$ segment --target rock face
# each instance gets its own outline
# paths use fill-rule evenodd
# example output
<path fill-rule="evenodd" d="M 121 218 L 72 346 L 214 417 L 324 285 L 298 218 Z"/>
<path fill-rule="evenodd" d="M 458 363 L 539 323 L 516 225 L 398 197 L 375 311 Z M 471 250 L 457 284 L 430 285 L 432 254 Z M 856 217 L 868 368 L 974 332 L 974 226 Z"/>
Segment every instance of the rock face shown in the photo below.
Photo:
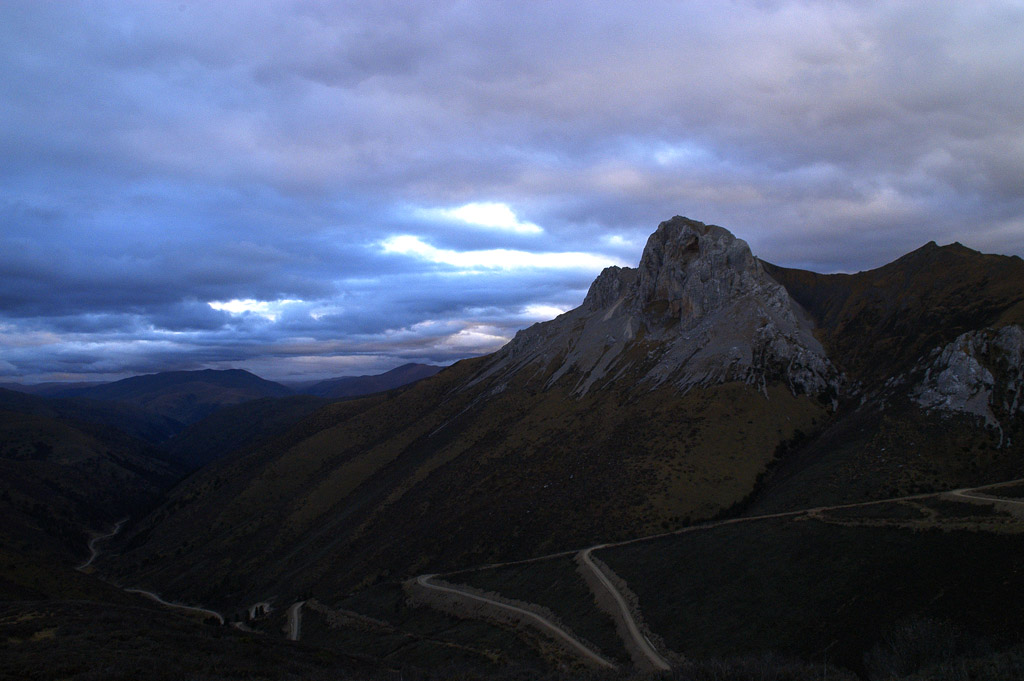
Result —
<path fill-rule="evenodd" d="M 1002 431 L 1001 419 L 1012 418 L 1024 410 L 1024 403 L 1021 398 L 1024 387 L 1024 329 L 1017 325 L 1008 325 L 998 329 L 986 329 L 964 333 L 950 343 L 932 352 L 924 377 L 912 392 L 913 399 L 924 409 L 972 414 L 984 419 L 985 423 Z"/>
<path fill-rule="evenodd" d="M 638 268 L 609 267 L 595 280 L 581 306 L 552 320 L 521 331 L 496 357 L 483 377 L 497 377 L 527 371 L 544 378 L 546 388 L 561 380 L 573 380 L 572 392 L 578 396 L 623 377 L 651 388 L 668 383 L 682 390 L 729 381 L 743 381 L 763 389 L 768 381 L 784 381 L 795 394 L 835 395 L 841 379 L 812 332 L 812 323 L 783 287 L 767 274 L 746 243 L 720 227 L 676 217 L 661 224 L 648 240 Z"/>

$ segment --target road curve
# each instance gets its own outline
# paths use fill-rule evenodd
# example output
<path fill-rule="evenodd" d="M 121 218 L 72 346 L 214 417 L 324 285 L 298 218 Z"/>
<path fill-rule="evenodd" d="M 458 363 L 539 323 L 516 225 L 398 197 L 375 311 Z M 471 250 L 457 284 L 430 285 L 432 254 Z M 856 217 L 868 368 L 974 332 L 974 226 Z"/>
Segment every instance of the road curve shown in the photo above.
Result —
<path fill-rule="evenodd" d="M 744 516 L 699 524 L 664 533 L 639 537 L 623 541 L 605 544 L 593 548 L 617 547 L 636 543 L 739 523 L 805 515 L 825 511 L 864 507 L 894 502 L 918 500 L 937 497 L 948 494 L 970 497 L 969 492 L 975 492 L 1024 482 L 1024 477 L 1011 480 L 974 487 L 915 494 L 868 501 L 816 507 L 752 516 Z M 1020 501 L 998 498 L 1012 503 L 1024 503 Z M 548 556 L 541 556 L 530 560 L 534 561 L 548 558 Z M 992 500 L 988 497 L 973 497 L 981 499 Z"/>
<path fill-rule="evenodd" d="M 166 601 L 156 594 L 150 591 L 134 588 L 125 588 L 124 591 L 130 593 L 137 593 L 168 607 L 189 611 L 207 616 L 211 616 L 217 619 L 222 626 L 225 622 L 223 616 L 219 613 L 215 611 L 199 607 L 190 606 Z"/>
<path fill-rule="evenodd" d="M 1024 483 L 1024 477 L 1010 480 L 978 486 L 827 506 L 823 506 L 751 516 L 739 517 L 694 525 L 668 532 L 638 537 L 623 541 L 601 544 L 586 548 L 560 552 L 524 559 L 490 564 L 443 573 L 449 575 L 523 564 L 583 553 L 584 560 L 608 589 L 625 614 L 625 619 L 632 635 L 640 647 L 658 669 L 669 669 L 660 665 L 668 663 L 653 648 L 639 630 L 621 595 L 610 583 L 600 570 L 589 560 L 591 552 L 596 549 L 622 546 L 734 524 L 779 518 L 802 516 L 824 511 L 864 507 L 886 503 L 933 498 L 949 494 L 991 501 L 1003 501 L 1024 505 L 1024 500 L 1017 500 L 971 495 L 970 492 L 977 492 L 1020 483 Z M 443 587 L 428 582 L 437 574 L 427 574 L 415 578 L 421 587 L 447 592 L 507 609 L 529 617 L 590 659 L 605 667 L 616 668 L 613 664 L 589 650 L 574 638 L 552 623 L 534 613 L 503 603 L 495 601 L 453 588 Z M 657 662 L 647 654 L 648 649 L 661 661 Z"/>
<path fill-rule="evenodd" d="M 113 530 L 107 534 L 97 535 L 91 538 L 88 543 L 88 547 L 90 551 L 90 555 L 87 561 L 76 567 L 76 570 L 82 571 L 91 565 L 100 553 L 96 546 L 98 542 L 111 538 L 119 533 L 123 525 L 127 522 L 128 518 L 123 518 L 116 523 Z"/>
<path fill-rule="evenodd" d="M 751 516 L 744 516 L 722 520 L 710 521 L 662 533 L 641 536 L 626 540 L 599 545 L 590 548 L 603 548 L 621 546 L 709 529 L 739 523 L 805 515 L 825 511 L 862 507 L 900 501 L 910 501 L 995 488 L 1024 482 L 1024 477 L 975 487 L 954 489 L 858 502 L 828 506 L 823 506 Z M 581 547 L 530 558 L 491 563 L 440 573 L 440 576 L 452 576 L 464 573 L 530 563 L 577 555 L 588 547 Z"/>
<path fill-rule="evenodd" d="M 627 603 L 621 593 L 608 578 L 606 574 L 593 562 L 591 554 L 595 549 L 604 547 L 600 545 L 584 550 L 579 554 L 582 564 L 588 568 L 597 578 L 614 599 L 621 613 L 623 621 L 626 625 L 630 635 L 642 653 L 648 660 L 655 670 L 662 671 L 671 671 L 671 665 L 653 646 L 648 639 L 641 631 Z"/>
<path fill-rule="evenodd" d="M 605 668 L 616 669 L 616 665 L 596 653 L 585 646 L 578 640 L 560 627 L 541 615 L 516 606 L 491 599 L 453 587 L 443 586 L 429 582 L 436 575 L 426 574 L 416 578 L 417 584 L 425 588 L 453 594 L 459 597 L 474 600 L 514 612 L 518 615 L 527 617 L 549 632 L 586 658 Z"/>
<path fill-rule="evenodd" d="M 987 495 L 971 494 L 971 492 L 982 488 L 966 489 L 956 490 L 950 493 L 952 496 L 956 496 L 966 498 L 996 503 L 1003 503 L 1020 505 L 1024 505 L 1024 500 Z"/>
<path fill-rule="evenodd" d="M 286 611 L 288 631 L 287 639 L 291 641 L 299 641 L 301 633 L 302 607 L 306 601 L 298 601 L 290 606 Z"/>

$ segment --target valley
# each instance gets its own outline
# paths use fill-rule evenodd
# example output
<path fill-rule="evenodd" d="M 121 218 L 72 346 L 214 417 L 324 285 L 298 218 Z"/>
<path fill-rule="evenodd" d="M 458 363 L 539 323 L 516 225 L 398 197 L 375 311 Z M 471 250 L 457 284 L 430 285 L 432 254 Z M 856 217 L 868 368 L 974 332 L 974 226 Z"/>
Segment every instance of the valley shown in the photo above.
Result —
<path fill-rule="evenodd" d="M 822 275 L 765 264 L 722 227 L 677 217 L 659 224 L 635 268 L 611 267 L 596 278 L 580 307 L 522 330 L 498 353 L 461 360 L 446 369 L 399 367 L 392 376 L 330 381 L 303 394 L 243 372 L 179 372 L 82 387 L 62 397 L 0 393 L 5 544 L 0 566 L 8 674 L 24 672 L 18 665 L 59 653 L 86 665 L 78 625 L 84 599 L 111 633 L 117 616 L 140 622 L 160 655 L 200 644 L 213 660 L 219 646 L 237 670 L 249 669 L 242 649 L 268 655 L 254 678 L 293 678 L 287 650 L 309 679 L 332 671 L 350 678 L 567 678 L 777 678 L 905 679 L 938 678 L 956 668 L 1005 671 L 1024 658 L 1024 629 L 1013 609 L 1024 592 L 1024 329 L 1024 261 L 931 244 L 879 269 L 850 275 Z M 386 389 L 357 397 L 344 392 L 360 385 Z M 196 671 L 189 664 L 160 670 L 167 677 Z M 196 678 L 222 678 L 209 668 Z"/>

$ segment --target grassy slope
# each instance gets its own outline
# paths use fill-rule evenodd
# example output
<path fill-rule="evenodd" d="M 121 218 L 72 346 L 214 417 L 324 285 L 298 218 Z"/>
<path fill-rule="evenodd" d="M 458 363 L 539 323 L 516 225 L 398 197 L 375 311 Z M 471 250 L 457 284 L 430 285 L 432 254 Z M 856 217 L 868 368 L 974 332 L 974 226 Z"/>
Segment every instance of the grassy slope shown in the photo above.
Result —
<path fill-rule="evenodd" d="M 892 668 L 908 675 L 933 663 L 951 667 L 953 657 L 972 667 L 1002 669 L 1020 662 L 1020 654 L 1012 652 L 1024 641 L 1024 626 L 1016 607 L 1024 593 L 1024 523 L 985 506 L 940 498 L 830 511 L 821 516 L 748 521 L 595 551 L 636 592 L 646 624 L 673 650 L 702 666 L 710 659 L 758 658 L 775 654 L 820 666 L 824 661 L 860 672 Z M 453 574 L 449 579 L 547 607 L 577 632 L 610 651 L 617 648 L 581 579 L 574 577 L 570 557 Z"/>
<path fill-rule="evenodd" d="M 848 414 L 806 445 L 780 460 L 744 510 L 749 515 L 957 488 L 1024 477 L 1024 424 L 1018 420 L 1005 422 L 1004 427 L 1010 445 L 999 449 L 999 435 L 972 417 L 961 415 L 927 414 L 905 400 L 893 400 L 884 409 L 869 405 Z"/>
<path fill-rule="evenodd" d="M 816 402 L 772 388 L 768 400 L 745 385 L 726 385 L 682 396 L 670 389 L 635 393 L 603 391 L 576 401 L 558 387 L 540 393 L 526 382 L 489 394 L 490 385 L 462 388 L 483 362 L 465 361 L 402 392 L 330 406 L 277 443 L 200 473 L 179 490 L 146 530 L 117 568 L 203 600 L 259 597 L 260 592 L 293 593 L 311 590 L 326 598 L 372 581 L 503 558 L 533 555 L 604 540 L 627 537 L 681 524 L 685 518 L 709 517 L 747 495 L 778 444 L 799 428 L 811 430 L 825 412 Z"/>
<path fill-rule="evenodd" d="M 646 621 L 674 650 L 693 657 L 728 656 L 770 650 L 814 660 L 828 658 L 853 669 L 861 669 L 863 656 L 900 622 L 914 617 L 953 622 L 976 637 L 984 637 L 998 646 L 1019 643 L 1024 632 L 1015 604 L 1024 593 L 1024 534 L 963 529 L 838 524 L 806 519 L 776 519 L 739 524 L 600 551 L 599 555 L 637 592 Z M 989 516 L 987 509 L 975 507 L 975 516 Z"/>
<path fill-rule="evenodd" d="M 467 666 L 491 670 L 512 664 L 542 669 L 545 665 L 538 652 L 507 629 L 481 621 L 461 620 L 429 608 L 409 605 L 400 584 L 384 582 L 350 595 L 338 602 L 340 607 L 386 623 L 394 628 L 394 632 L 342 630 L 324 631 L 324 645 L 339 646 L 344 650 L 364 650 L 393 664 L 400 665 L 408 664 L 424 668 L 441 669 L 456 659 Z"/>
<path fill-rule="evenodd" d="M 563 624 L 571 629 L 573 633 L 597 646 L 602 654 L 620 664 L 629 665 L 629 656 L 615 629 L 614 621 L 598 608 L 588 587 L 579 574 L 572 556 L 548 560 L 467 572 L 443 577 L 447 581 L 467 585 L 489 592 L 496 592 L 507 598 L 530 603 L 541 603 L 555 614 Z"/>
<path fill-rule="evenodd" d="M 8 390 L 0 389 L 0 410 L 114 427 L 127 434 L 150 443 L 161 443 L 181 429 L 181 424 L 173 419 L 151 412 L 131 403 L 102 401 L 85 398 L 47 398 Z"/>

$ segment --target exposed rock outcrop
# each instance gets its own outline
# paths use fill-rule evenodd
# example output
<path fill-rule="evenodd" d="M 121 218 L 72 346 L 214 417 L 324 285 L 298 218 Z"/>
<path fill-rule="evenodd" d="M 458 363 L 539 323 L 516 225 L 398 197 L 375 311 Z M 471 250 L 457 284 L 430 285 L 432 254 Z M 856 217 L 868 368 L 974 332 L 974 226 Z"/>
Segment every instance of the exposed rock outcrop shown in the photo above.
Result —
<path fill-rule="evenodd" d="M 1012 418 L 1024 410 L 1024 402 L 1021 398 L 1024 390 L 1024 329 L 1017 325 L 1008 325 L 998 329 L 985 329 L 964 333 L 945 346 L 934 350 L 928 360 L 923 378 L 912 391 L 912 398 L 924 409 L 972 414 L 983 419 L 986 424 L 1002 431 L 1001 418 Z"/>
<path fill-rule="evenodd" d="M 579 396 L 624 376 L 650 388 L 667 383 L 684 389 L 728 381 L 744 381 L 763 390 L 768 381 L 784 381 L 794 393 L 835 396 L 841 378 L 813 334 L 811 322 L 782 286 L 769 276 L 746 244 L 723 228 L 678 217 L 662 223 L 649 239 L 637 268 L 608 267 L 594 282 L 581 306 L 554 319 L 523 330 L 496 356 L 485 376 L 509 375 L 524 370 L 544 379 L 546 388 L 561 380 L 573 380 L 572 391 Z"/>

